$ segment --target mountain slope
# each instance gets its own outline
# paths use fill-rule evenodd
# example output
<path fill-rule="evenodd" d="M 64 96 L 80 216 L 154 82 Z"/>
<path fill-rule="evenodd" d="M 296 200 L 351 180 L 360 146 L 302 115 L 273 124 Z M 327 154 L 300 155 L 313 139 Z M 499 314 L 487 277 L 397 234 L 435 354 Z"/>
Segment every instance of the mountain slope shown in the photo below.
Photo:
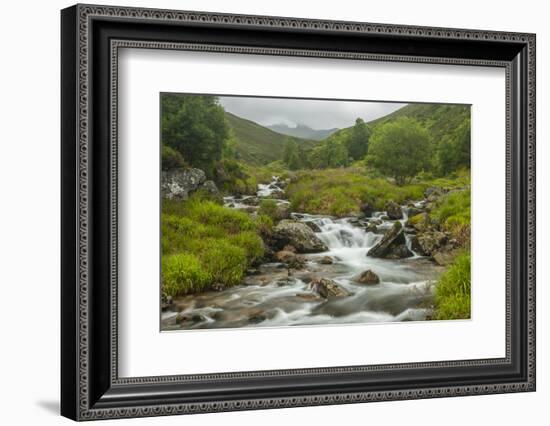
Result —
<path fill-rule="evenodd" d="M 226 111 L 226 118 L 235 136 L 235 149 L 238 154 L 240 159 L 249 164 L 254 165 L 263 165 L 282 158 L 283 148 L 284 142 L 287 136 L 276 132 L 249 120 L 237 116 Z M 302 145 L 305 149 L 311 149 L 316 143 L 316 141 L 296 138 Z"/>
<path fill-rule="evenodd" d="M 374 130 L 380 125 L 401 117 L 408 117 L 416 120 L 426 128 L 430 133 L 434 143 L 438 143 L 443 136 L 452 133 L 466 120 L 470 117 L 470 105 L 434 104 L 409 104 L 389 114 L 366 123 Z M 334 133 L 325 140 L 329 140 L 333 136 L 343 136 L 351 132 L 352 127 L 348 127 L 340 130 Z"/>
<path fill-rule="evenodd" d="M 444 136 L 453 132 L 466 120 L 470 117 L 470 105 L 434 104 L 409 104 L 385 116 L 367 123 L 372 127 L 376 129 L 376 126 L 401 117 L 406 117 L 414 119 L 419 122 L 430 131 L 434 142 L 438 142 Z"/>
<path fill-rule="evenodd" d="M 313 129 L 306 125 L 299 124 L 295 127 L 290 127 L 285 124 L 277 124 L 273 125 L 267 126 L 267 128 L 279 133 L 290 136 L 319 141 L 329 136 L 338 130 L 338 128 L 324 129 L 317 130 Z"/>

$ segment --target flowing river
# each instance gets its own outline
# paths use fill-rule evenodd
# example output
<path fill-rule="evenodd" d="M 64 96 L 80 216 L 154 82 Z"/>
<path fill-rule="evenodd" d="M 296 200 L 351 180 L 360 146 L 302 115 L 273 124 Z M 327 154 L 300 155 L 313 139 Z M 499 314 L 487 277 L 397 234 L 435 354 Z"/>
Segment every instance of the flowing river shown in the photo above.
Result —
<path fill-rule="evenodd" d="M 178 311 L 191 320 L 180 323 L 176 321 L 177 311 L 162 312 L 162 330 L 250 327 L 275 327 L 293 325 L 342 324 L 425 320 L 431 313 L 430 307 L 433 299 L 433 281 L 442 273 L 442 268 L 426 258 L 416 255 L 406 259 L 391 260 L 367 257 L 366 253 L 382 238 L 383 231 L 392 226 L 395 221 L 385 220 L 385 212 L 376 212 L 373 216 L 377 218 L 379 224 L 376 232 L 370 232 L 355 223 L 357 219 L 352 217 L 335 219 L 327 216 L 293 213 L 291 218 L 304 222 L 312 222 L 318 238 L 325 243 L 329 250 L 321 253 L 300 255 L 306 259 L 305 268 L 291 271 L 282 263 L 264 263 L 246 276 L 242 285 L 219 291 L 212 291 L 176 298 L 175 303 Z M 347 297 L 328 299 L 318 297 L 309 288 L 308 284 L 314 276 L 332 279 L 351 294 Z M 261 198 L 270 198 L 283 192 L 278 186 L 278 180 L 275 176 L 270 184 L 259 185 L 257 196 Z M 373 285 L 358 284 L 351 279 L 366 270 L 372 270 L 380 277 L 380 283 Z M 250 208 L 245 198 L 225 197 L 225 205 L 239 209 Z M 329 255 L 334 261 L 330 264 L 321 264 L 320 259 Z M 402 224 L 407 221 L 407 209 L 404 205 Z M 276 199 L 277 203 L 289 203 L 283 199 Z M 407 243 L 410 250 L 410 236 L 406 235 Z"/>

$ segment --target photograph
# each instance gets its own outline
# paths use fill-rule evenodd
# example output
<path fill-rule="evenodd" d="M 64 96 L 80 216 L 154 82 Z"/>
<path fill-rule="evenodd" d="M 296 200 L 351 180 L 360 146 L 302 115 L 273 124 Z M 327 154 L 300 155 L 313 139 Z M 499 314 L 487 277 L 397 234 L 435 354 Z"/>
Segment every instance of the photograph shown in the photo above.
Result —
<path fill-rule="evenodd" d="M 52 172 L 59 202 L 47 194 L 42 172 L 39 191 L 31 197 L 16 178 L 11 186 L 30 206 L 16 210 L 36 213 L 36 206 L 57 206 L 53 227 L 40 215 L 27 222 L 47 231 L 59 229 L 60 250 L 39 250 L 59 257 L 30 269 L 42 275 L 52 265 L 59 274 L 60 293 L 45 287 L 45 276 L 34 279 L 48 296 L 33 298 L 45 306 L 59 306 L 57 347 L 39 368 L 51 375 L 62 416 L 77 421 L 201 414 L 269 417 L 273 409 L 341 405 L 340 412 L 364 403 L 384 422 L 397 406 L 419 408 L 395 420 L 425 422 L 425 403 L 438 405 L 434 416 L 447 419 L 449 413 L 498 412 L 498 420 L 520 422 L 548 395 L 540 395 L 536 343 L 538 310 L 536 238 L 537 185 L 537 75 L 545 75 L 537 49 L 549 33 L 541 14 L 520 6 L 508 14 L 457 8 L 451 16 L 431 7 L 390 7 L 386 15 L 375 2 L 362 9 L 285 8 L 270 9 L 253 2 L 252 9 L 209 6 L 206 10 L 173 10 L 162 6 L 63 5 L 60 25 L 45 25 L 57 45 L 52 55 L 40 43 L 36 58 L 61 56 L 51 74 L 57 84 L 38 84 L 49 91 L 60 85 L 60 109 L 47 108 L 35 118 L 45 124 L 29 128 L 27 113 L 9 140 L 18 141 L 28 128 L 59 132 L 61 149 L 49 149 L 44 137 L 25 139 L 39 141 L 37 151 L 22 143 L 22 155 L 7 155 L 15 169 L 25 165 L 31 151 Z M 29 110 L 19 84 L 13 84 L 16 112 Z M 21 254 L 21 228 L 5 221 L 15 231 L 12 252 Z M 13 276 L 26 278 L 28 261 Z M 35 97 L 50 105 L 56 94 Z M 25 178 L 32 166 L 10 174 Z M 37 83 L 16 67 L 31 88 Z M 471 422 L 475 416 L 458 418 L 460 424 Z M 21 327 L 11 327 L 21 343 Z M 17 406 L 14 415 L 30 412 Z M 51 397 L 38 404 L 53 405 Z"/>
<path fill-rule="evenodd" d="M 242 96 L 180 93 L 160 93 L 160 277 L 160 331 L 205 329 L 340 325 L 418 321 L 469 320 L 471 316 L 470 243 L 471 239 L 470 104 L 457 104 Z"/>

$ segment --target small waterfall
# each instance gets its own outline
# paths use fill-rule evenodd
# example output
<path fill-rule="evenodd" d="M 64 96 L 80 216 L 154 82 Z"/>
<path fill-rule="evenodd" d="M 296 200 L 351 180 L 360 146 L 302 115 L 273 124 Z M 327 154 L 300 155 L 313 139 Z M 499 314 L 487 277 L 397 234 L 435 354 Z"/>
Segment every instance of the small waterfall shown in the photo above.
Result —
<path fill-rule="evenodd" d="M 277 184 L 279 184 L 279 177 L 277 176 L 272 176 L 272 181 L 268 184 L 258 184 L 258 187 L 257 196 L 262 198 L 271 196 L 274 192 L 277 192 L 282 191 L 281 187 Z"/>
<path fill-rule="evenodd" d="M 329 249 L 354 248 L 367 248 L 372 247 L 379 238 L 374 234 L 370 232 L 365 232 L 362 228 L 351 225 L 346 218 L 334 221 L 328 218 L 322 218 L 311 221 L 322 230 L 316 234 L 326 245 Z"/>

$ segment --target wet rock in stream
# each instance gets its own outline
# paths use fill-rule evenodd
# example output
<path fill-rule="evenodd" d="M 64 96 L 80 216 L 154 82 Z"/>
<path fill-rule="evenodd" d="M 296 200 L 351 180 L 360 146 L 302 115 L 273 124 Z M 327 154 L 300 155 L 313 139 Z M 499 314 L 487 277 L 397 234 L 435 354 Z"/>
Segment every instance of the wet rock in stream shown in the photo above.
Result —
<path fill-rule="evenodd" d="M 276 246 L 281 248 L 288 244 L 294 246 L 299 253 L 314 253 L 326 251 L 328 250 L 327 246 L 322 242 L 308 226 L 301 222 L 292 220 L 283 220 L 274 228 L 272 238 Z"/>
<path fill-rule="evenodd" d="M 353 278 L 354 281 L 361 284 L 366 284 L 371 285 L 380 283 L 380 279 L 378 275 L 371 270 L 366 270 Z"/>
<path fill-rule="evenodd" d="M 385 205 L 385 208 L 387 215 L 390 220 L 399 220 L 403 218 L 403 214 L 401 206 L 393 201 L 389 200 Z"/>
<path fill-rule="evenodd" d="M 400 259 L 410 257 L 414 255 L 406 246 L 406 240 L 401 223 L 396 221 L 391 228 L 385 233 L 381 240 L 368 251 L 367 256 L 388 259 Z"/>
<path fill-rule="evenodd" d="M 346 297 L 352 294 L 334 281 L 326 278 L 317 278 L 310 281 L 309 287 L 312 291 L 318 294 L 322 297 L 326 299 L 336 297 Z"/>

